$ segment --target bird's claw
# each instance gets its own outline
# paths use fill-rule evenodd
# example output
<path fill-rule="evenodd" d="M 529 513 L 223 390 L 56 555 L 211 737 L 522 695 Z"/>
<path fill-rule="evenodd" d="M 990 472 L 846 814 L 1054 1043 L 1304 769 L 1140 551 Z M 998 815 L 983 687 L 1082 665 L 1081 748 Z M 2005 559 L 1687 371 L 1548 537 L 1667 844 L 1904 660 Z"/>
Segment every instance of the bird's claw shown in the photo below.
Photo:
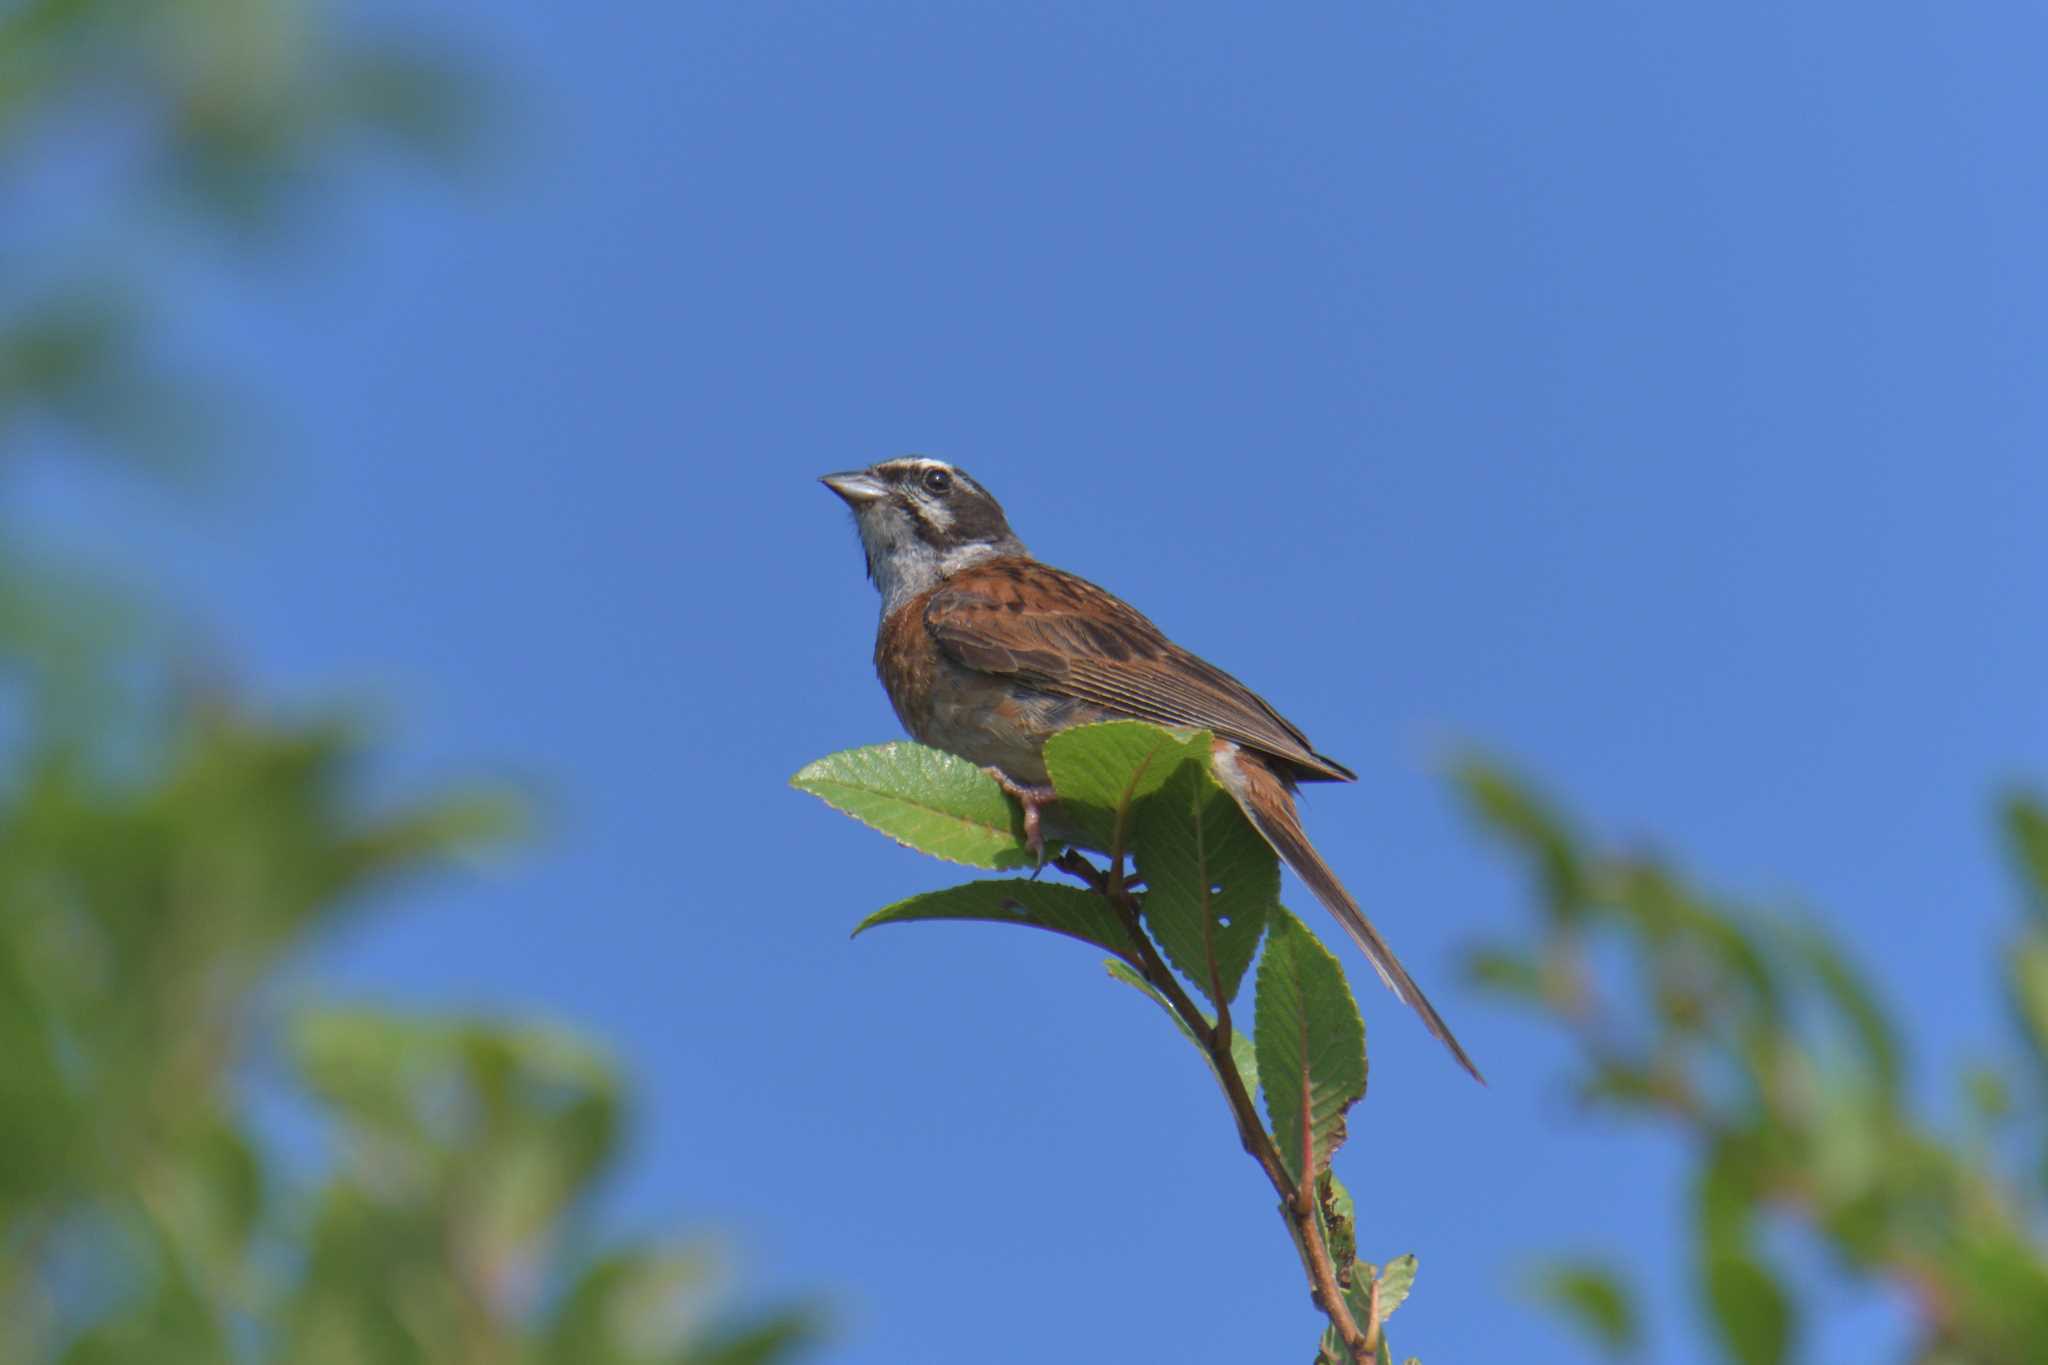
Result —
<path fill-rule="evenodd" d="M 1043 871 L 1047 861 L 1042 816 L 1042 809 L 1057 800 L 1056 791 L 1049 785 L 1035 786 L 1016 782 L 1000 769 L 992 766 L 983 770 L 1009 795 L 1021 806 L 1025 848 L 1033 860 L 1034 876 Z"/>

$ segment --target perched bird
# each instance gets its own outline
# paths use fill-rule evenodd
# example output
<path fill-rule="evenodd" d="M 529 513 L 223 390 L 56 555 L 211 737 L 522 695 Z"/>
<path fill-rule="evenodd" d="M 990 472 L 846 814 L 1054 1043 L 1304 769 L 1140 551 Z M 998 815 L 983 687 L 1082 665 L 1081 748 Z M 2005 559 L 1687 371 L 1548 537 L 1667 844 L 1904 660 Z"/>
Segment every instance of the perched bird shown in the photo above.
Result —
<path fill-rule="evenodd" d="M 1260 833 L 1347 931 L 1386 983 L 1476 1079 L 1480 1074 L 1450 1030 L 1303 832 L 1292 795 L 1298 782 L 1355 780 L 1355 773 L 1313 750 L 1304 734 L 1235 678 L 1171 642 L 1149 619 L 1105 590 L 1033 558 L 1012 531 L 998 502 L 962 470 L 938 460 L 914 456 L 885 460 L 867 469 L 823 476 L 822 482 L 852 507 L 870 576 L 883 599 L 874 663 L 898 717 L 914 739 L 984 766 L 1024 805 L 1027 838 L 1039 844 L 1039 809 L 1054 799 L 1042 753 L 1047 738 L 1067 727 L 1113 719 L 1132 719 L 1214 733 L 1213 770 Z"/>

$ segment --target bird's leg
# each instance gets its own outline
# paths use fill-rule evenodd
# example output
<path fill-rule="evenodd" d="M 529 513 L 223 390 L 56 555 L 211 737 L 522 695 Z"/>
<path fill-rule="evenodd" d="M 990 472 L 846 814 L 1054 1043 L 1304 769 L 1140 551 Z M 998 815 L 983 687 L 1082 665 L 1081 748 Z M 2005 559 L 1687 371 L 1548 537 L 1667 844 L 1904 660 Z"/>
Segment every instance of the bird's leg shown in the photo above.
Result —
<path fill-rule="evenodd" d="M 1041 816 L 1041 809 L 1056 802 L 1056 791 L 1049 785 L 1036 786 L 1018 783 L 998 767 L 990 766 L 983 769 L 1009 795 L 1017 800 L 1022 809 L 1026 847 L 1036 865 L 1042 868 L 1045 861 L 1044 841 Z"/>

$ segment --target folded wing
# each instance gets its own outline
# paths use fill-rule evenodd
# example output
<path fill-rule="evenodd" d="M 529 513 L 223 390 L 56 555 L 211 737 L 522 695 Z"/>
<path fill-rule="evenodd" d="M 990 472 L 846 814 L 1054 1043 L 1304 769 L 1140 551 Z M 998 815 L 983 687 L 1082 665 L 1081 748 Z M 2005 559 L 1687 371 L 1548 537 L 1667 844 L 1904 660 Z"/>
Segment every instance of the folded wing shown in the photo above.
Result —
<path fill-rule="evenodd" d="M 1170 641 L 1151 621 L 1116 597 L 1084 580 L 1031 559 L 1004 557 L 957 572 L 930 595 L 924 613 L 925 626 L 946 656 L 964 667 L 1010 677 L 1040 691 L 1079 699 L 1128 717 L 1176 727 L 1203 728 L 1271 757 L 1290 780 L 1354 780 L 1354 773 L 1312 750 L 1306 736 L 1238 680 Z"/>

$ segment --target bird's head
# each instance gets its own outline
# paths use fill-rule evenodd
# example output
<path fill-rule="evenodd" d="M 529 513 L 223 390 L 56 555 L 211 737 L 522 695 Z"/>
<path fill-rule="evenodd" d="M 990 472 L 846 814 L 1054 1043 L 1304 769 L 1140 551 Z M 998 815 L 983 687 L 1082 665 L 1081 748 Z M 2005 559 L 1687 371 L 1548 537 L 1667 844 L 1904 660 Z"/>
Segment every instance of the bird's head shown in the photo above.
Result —
<path fill-rule="evenodd" d="M 1025 548 L 1010 529 L 999 503 L 960 468 L 925 456 L 905 456 L 882 461 L 866 469 L 827 475 L 820 480 L 851 507 L 864 550 L 868 574 L 882 593 L 884 614 L 963 568 L 997 556 L 1026 554 Z"/>

